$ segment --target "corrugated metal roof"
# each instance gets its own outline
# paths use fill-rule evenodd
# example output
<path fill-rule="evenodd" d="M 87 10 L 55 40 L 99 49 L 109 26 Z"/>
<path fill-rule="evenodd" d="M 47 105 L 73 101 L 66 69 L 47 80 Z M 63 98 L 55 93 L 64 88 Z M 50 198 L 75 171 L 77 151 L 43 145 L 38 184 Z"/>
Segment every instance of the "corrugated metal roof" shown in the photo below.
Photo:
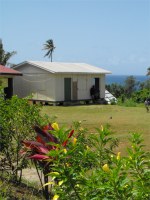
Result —
<path fill-rule="evenodd" d="M 6 67 L 2 65 L 0 65 L 0 75 L 22 75 L 21 72 L 14 70 L 10 68 Z"/>
<path fill-rule="evenodd" d="M 25 62 L 17 65 L 13 68 L 16 68 L 24 64 L 28 63 L 35 66 L 50 72 L 53 73 L 86 73 L 103 74 L 110 74 L 111 72 L 104 69 L 87 64 L 83 63 L 71 63 L 55 62 L 50 62 L 34 61 L 27 61 Z"/>

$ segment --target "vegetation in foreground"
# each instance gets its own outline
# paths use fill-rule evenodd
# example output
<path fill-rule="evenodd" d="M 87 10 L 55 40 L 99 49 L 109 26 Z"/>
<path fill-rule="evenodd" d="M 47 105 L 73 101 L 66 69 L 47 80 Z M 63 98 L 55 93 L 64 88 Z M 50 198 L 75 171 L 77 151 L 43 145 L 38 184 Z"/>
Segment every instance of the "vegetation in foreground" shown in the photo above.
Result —
<path fill-rule="evenodd" d="M 70 199 L 74 200 L 81 199 L 87 200 L 107 199 L 141 199 L 145 200 L 149 199 L 149 154 L 143 148 L 143 141 L 139 133 L 130 134 L 130 140 L 125 157 L 121 149 L 118 153 L 118 140 L 107 126 L 100 126 L 100 124 L 107 124 L 100 122 L 94 126 L 99 127 L 92 131 L 88 127 L 77 121 L 69 125 L 70 128 L 66 129 L 64 125 L 60 128 L 54 119 L 50 119 L 40 115 L 41 111 L 41 107 L 34 105 L 29 105 L 27 99 L 20 99 L 14 97 L 5 101 L 4 98 L 0 98 L 0 102 L 1 114 L 0 112 L 1 138 L 0 155 L 1 163 L 0 167 L 1 173 L 1 185 L 0 198 L 3 199 L 43 199 Z M 33 160 L 37 169 L 43 172 L 45 182 L 42 188 L 43 193 L 43 197 L 35 196 L 31 188 L 31 195 L 26 197 L 24 192 L 27 191 L 27 187 L 22 185 L 22 170 L 28 166 L 29 158 Z M 94 106 L 89 107 L 80 107 L 64 107 L 69 114 L 68 109 L 79 109 L 83 113 L 95 122 L 96 117 L 95 110 L 99 108 Z M 99 107 L 103 113 L 102 119 L 107 107 L 118 109 L 118 107 L 112 106 Z M 88 116 L 87 113 L 91 109 L 95 108 L 93 113 L 95 118 Z M 78 118 L 83 116 L 76 113 Z M 143 110 L 143 113 L 149 114 L 144 112 L 144 108 L 137 108 Z M 62 118 L 66 115 L 63 111 Z M 13 188 L 20 187 L 17 191 Z M 62 106 L 56 108 L 61 110 Z M 49 107 L 51 110 L 56 107 Z M 85 114 L 82 108 L 86 110 Z M 12 184 L 5 185 L 8 182 Z M 26 148 L 22 148 L 25 144 Z M 8 179 L 6 178 L 6 172 Z M 44 108 L 49 108 L 45 106 Z"/>
<path fill-rule="evenodd" d="M 118 144 L 118 139 L 111 136 L 111 133 L 107 127 L 96 128 L 96 134 L 92 134 L 87 137 L 85 137 L 87 130 L 83 129 L 80 122 L 75 122 L 73 126 L 73 130 L 63 128 L 59 128 L 57 123 L 50 124 L 43 128 L 35 127 L 37 133 L 36 140 L 32 141 L 22 141 L 25 146 L 25 151 L 30 159 L 34 160 L 40 167 L 47 181 L 44 185 L 45 200 L 54 199 L 59 199 L 63 200 L 67 199 L 78 200 L 90 200 L 109 199 L 113 200 L 122 199 L 122 200 L 139 199 L 148 200 L 150 196 L 149 190 L 150 172 L 149 168 L 150 164 L 149 160 L 150 156 L 149 153 L 144 151 L 143 148 L 142 139 L 140 134 L 135 133 L 130 135 L 130 145 L 127 149 L 127 155 L 122 157 L 121 152 L 114 153 L 115 148 Z M 50 185 L 50 193 L 47 187 Z M 48 183 L 48 176 L 50 176 L 50 180 Z"/>

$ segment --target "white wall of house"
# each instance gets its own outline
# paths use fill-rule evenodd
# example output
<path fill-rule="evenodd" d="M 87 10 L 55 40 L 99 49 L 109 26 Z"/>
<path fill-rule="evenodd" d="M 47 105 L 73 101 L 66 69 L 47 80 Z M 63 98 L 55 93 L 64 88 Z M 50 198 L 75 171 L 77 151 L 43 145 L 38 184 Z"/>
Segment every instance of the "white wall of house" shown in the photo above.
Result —
<path fill-rule="evenodd" d="M 25 65 L 17 68 L 19 71 L 23 73 L 23 76 L 21 77 L 15 77 L 14 80 L 14 94 L 16 94 L 21 98 L 26 97 L 30 95 L 32 95 L 32 98 L 35 99 L 40 100 L 55 101 L 55 79 L 54 75 L 46 71 L 36 67 L 27 64 Z"/>
<path fill-rule="evenodd" d="M 94 78 L 99 78 L 100 96 L 101 98 L 105 98 L 105 75 L 101 74 L 102 75 L 92 74 L 93 75 L 89 74 L 59 74 L 55 75 L 55 100 L 58 101 L 64 101 L 64 78 L 71 78 L 71 100 L 75 100 L 73 98 L 73 82 L 77 82 L 77 94 L 78 100 L 89 99 L 91 99 L 90 93 L 90 89 L 94 83 Z"/>
<path fill-rule="evenodd" d="M 104 74 L 100 76 L 100 96 L 101 98 L 105 98 L 105 75 Z"/>

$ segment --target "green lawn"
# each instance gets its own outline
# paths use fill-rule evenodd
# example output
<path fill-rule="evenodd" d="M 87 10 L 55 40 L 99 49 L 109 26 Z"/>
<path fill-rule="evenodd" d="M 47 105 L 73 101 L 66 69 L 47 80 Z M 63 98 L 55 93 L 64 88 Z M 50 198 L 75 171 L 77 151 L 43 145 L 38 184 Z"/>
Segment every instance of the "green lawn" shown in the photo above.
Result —
<path fill-rule="evenodd" d="M 96 127 L 100 127 L 102 125 L 109 124 L 111 129 L 120 140 L 120 147 L 123 148 L 127 145 L 127 139 L 130 134 L 130 133 L 137 132 L 142 134 L 143 136 L 146 147 L 149 151 L 150 137 L 150 112 L 148 113 L 147 113 L 145 108 L 143 105 L 139 107 L 126 107 L 115 105 L 83 105 L 81 106 L 65 106 L 67 107 L 59 106 L 43 106 L 42 113 L 48 114 L 51 117 L 55 115 L 57 116 L 56 122 L 57 121 L 60 125 L 60 126 L 65 124 L 65 125 L 70 127 L 73 121 L 81 121 L 83 127 L 87 127 L 91 132 L 94 132 Z"/>

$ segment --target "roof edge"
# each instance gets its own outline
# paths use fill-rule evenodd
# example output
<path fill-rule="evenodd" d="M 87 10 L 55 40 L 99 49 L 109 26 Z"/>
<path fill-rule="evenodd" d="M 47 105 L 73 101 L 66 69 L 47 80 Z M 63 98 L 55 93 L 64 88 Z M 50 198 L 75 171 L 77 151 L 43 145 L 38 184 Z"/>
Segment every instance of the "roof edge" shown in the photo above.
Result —
<path fill-rule="evenodd" d="M 31 62 L 33 61 L 25 61 L 23 62 L 18 64 L 12 67 L 14 68 L 14 69 L 21 66 L 25 64 L 29 64 L 36 67 L 40 67 L 39 68 L 52 73 L 57 73 L 51 70 L 47 70 L 43 67 L 42 67 L 39 65 L 32 63 L 35 61 Z"/>
<path fill-rule="evenodd" d="M 45 68 L 40 66 L 40 65 L 34 63 L 32 63 L 37 61 L 35 61 L 24 61 L 12 67 L 14 69 L 15 69 L 25 64 L 30 64 L 31 65 L 39 68 L 52 73 L 55 74 L 78 74 L 76 73 L 85 74 L 112 74 L 112 72 L 108 70 L 103 69 L 106 71 L 104 72 L 88 72 L 90 73 L 84 72 L 86 73 L 82 72 L 57 72 L 50 70 L 45 69 Z M 81 64 L 79 63 L 73 63 L 76 64 Z M 80 63 L 83 64 L 88 64 L 86 63 Z M 58 63 L 60 62 L 55 62 Z M 41 62 L 43 62 L 42 60 Z M 65 61 L 64 63 L 66 63 Z"/>

